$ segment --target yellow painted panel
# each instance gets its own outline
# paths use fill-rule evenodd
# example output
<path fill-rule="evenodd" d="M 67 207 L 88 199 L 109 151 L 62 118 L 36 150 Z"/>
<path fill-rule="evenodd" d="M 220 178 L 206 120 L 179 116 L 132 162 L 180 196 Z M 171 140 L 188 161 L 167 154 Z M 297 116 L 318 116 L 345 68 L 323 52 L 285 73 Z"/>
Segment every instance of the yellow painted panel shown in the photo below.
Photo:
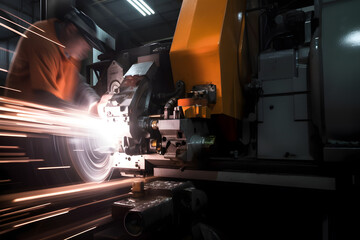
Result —
<path fill-rule="evenodd" d="M 239 39 L 243 37 L 243 31 L 241 30 L 244 26 L 238 18 L 238 13 L 245 10 L 245 0 L 184 0 L 180 13 L 170 53 L 174 82 L 181 80 L 185 82 L 187 93 L 191 90 L 194 85 L 205 84 L 215 84 L 217 87 L 217 103 L 213 107 L 212 114 L 224 114 L 236 118 L 241 118 L 242 100 L 238 69 L 239 61 L 238 55 L 239 43 Z"/>

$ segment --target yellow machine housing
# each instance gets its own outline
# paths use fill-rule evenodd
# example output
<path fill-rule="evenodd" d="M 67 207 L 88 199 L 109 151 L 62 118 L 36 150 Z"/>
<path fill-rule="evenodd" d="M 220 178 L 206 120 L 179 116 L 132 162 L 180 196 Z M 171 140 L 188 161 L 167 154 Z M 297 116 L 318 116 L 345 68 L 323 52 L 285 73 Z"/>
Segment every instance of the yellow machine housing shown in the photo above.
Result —
<path fill-rule="evenodd" d="M 244 17 L 246 5 L 246 0 L 184 0 L 182 5 L 171 49 L 170 56 L 174 80 L 175 82 L 181 80 L 185 82 L 186 92 L 190 92 L 194 85 L 213 84 L 217 86 L 217 93 L 216 104 L 212 107 L 211 114 L 223 114 L 235 118 L 240 119 L 242 115 L 242 103 L 243 105 L 241 84 L 246 81 L 247 75 L 247 71 L 243 44 L 245 24 Z"/>

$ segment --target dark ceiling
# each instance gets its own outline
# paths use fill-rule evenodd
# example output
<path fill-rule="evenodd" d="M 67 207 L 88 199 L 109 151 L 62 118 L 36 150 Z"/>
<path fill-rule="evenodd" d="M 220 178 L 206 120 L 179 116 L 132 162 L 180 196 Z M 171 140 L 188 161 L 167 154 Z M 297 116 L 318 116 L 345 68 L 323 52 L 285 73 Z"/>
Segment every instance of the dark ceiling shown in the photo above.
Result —
<path fill-rule="evenodd" d="M 174 33 L 179 13 L 181 6 L 182 0 L 146 0 L 146 3 L 155 11 L 154 15 L 144 17 L 125 0 L 77 0 L 77 7 L 89 15 L 101 28 L 119 41 L 121 45 L 126 45 L 133 44 L 137 45 L 166 38 L 172 37 Z"/>
<path fill-rule="evenodd" d="M 113 36 L 117 41 L 117 46 L 121 48 L 126 48 L 140 45 L 154 41 L 169 38 L 173 36 L 182 2 L 182 0 L 144 0 L 156 13 L 153 15 L 144 17 L 125 0 L 60 0 L 47 0 L 49 9 L 48 14 L 55 11 L 54 15 L 61 14 L 61 9 L 65 9 L 67 5 L 72 4 L 87 14 L 106 32 Z M 2 0 L 0 4 L 0 8 L 5 9 L 31 22 L 34 22 L 40 19 L 40 0 Z M 16 35 L 3 28 L 0 28 L 0 40 L 5 40 L 8 38 L 15 37 Z M 56 8 L 55 10 L 50 8 Z"/>

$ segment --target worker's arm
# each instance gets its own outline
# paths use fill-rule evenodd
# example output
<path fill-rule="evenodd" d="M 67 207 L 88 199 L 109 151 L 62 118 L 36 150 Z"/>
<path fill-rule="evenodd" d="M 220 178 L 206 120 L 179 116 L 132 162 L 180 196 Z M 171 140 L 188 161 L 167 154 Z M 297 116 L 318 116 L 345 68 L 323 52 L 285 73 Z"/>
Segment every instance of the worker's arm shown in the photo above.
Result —
<path fill-rule="evenodd" d="M 84 77 L 79 74 L 79 80 L 76 92 L 75 93 L 74 104 L 75 104 L 79 107 L 84 110 L 88 110 L 93 105 L 97 103 L 100 99 L 100 98 L 93 88 L 90 87 L 86 82 Z"/>

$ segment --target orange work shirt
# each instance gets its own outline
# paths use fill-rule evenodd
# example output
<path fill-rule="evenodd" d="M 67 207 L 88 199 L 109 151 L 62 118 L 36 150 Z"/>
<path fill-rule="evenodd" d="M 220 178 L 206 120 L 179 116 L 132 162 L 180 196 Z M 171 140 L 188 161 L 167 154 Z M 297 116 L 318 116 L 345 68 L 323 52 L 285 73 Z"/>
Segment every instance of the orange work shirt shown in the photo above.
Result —
<path fill-rule="evenodd" d="M 6 81 L 6 86 L 15 89 L 20 90 L 22 93 L 8 90 L 6 95 L 13 98 L 21 99 L 30 101 L 35 100 L 39 100 L 33 91 L 40 90 L 46 91 L 65 101 L 72 101 L 79 81 L 78 76 L 80 62 L 72 58 L 68 58 L 64 51 L 64 47 L 58 45 L 40 36 L 29 31 L 25 31 L 27 38 L 23 37 L 19 40 Z M 43 21 L 37 22 L 34 25 L 43 30 L 43 32 L 32 26 L 29 29 L 57 43 L 60 43 L 55 32 L 55 23 L 58 19 L 51 19 Z"/>

